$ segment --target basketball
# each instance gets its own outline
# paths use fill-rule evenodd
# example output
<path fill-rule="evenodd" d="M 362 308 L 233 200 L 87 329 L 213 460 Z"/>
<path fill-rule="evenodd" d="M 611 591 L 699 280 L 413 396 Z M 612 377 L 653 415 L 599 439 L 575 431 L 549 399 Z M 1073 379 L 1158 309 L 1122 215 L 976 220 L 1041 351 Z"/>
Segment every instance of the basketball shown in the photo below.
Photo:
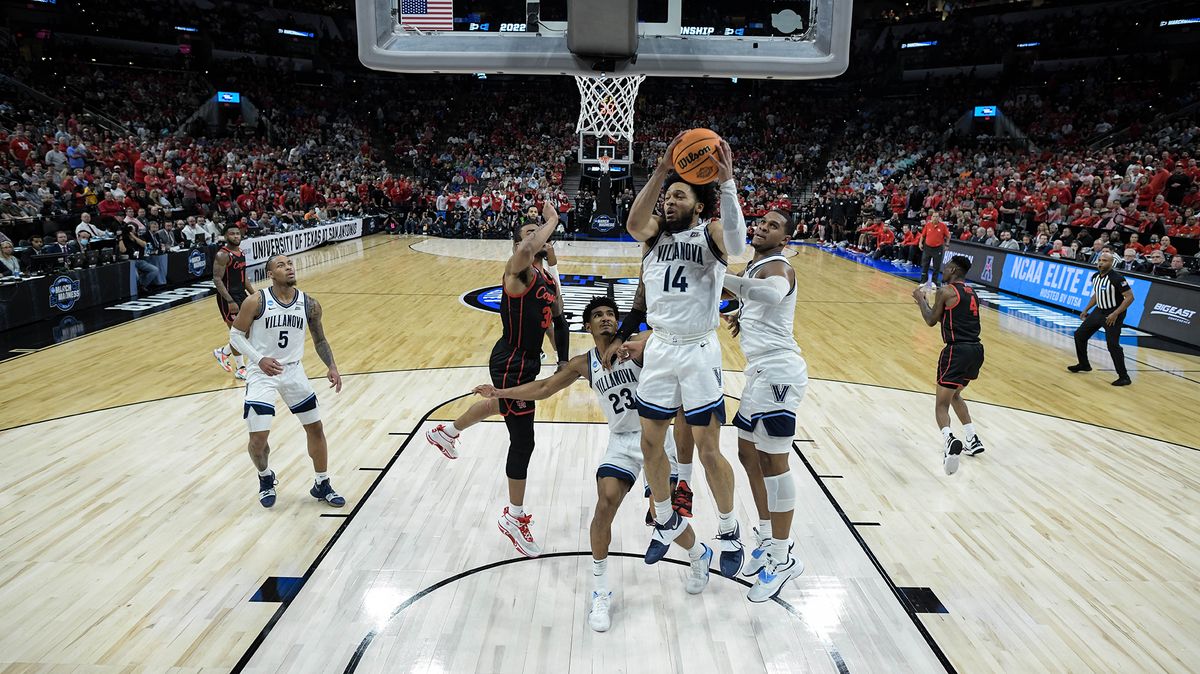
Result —
<path fill-rule="evenodd" d="M 674 169 L 683 180 L 692 184 L 704 184 L 716 180 L 718 171 L 717 150 L 722 138 L 710 129 L 697 128 L 686 131 L 677 144 L 672 156 L 672 164 Z"/>

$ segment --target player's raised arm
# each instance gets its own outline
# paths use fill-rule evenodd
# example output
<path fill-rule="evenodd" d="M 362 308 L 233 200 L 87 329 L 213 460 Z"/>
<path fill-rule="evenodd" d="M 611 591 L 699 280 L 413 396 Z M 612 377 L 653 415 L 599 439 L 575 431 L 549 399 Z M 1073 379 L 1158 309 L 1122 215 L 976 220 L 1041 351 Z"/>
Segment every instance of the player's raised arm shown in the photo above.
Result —
<path fill-rule="evenodd" d="M 946 303 L 949 298 L 956 295 L 955 291 L 950 286 L 942 286 L 936 293 L 934 302 L 932 306 L 928 303 L 924 290 L 919 287 L 915 289 L 912 294 L 920 309 L 923 317 L 928 326 L 936 326 L 941 319 L 946 307 Z"/>
<path fill-rule="evenodd" d="M 518 275 L 524 272 L 531 266 L 537 253 L 541 251 L 554 233 L 559 221 L 557 210 L 546 200 L 543 206 L 543 216 L 545 221 L 531 236 L 520 243 L 507 263 L 505 270 L 505 275 Z"/>
<path fill-rule="evenodd" d="M 481 385 L 476 387 L 473 392 L 485 398 L 505 398 L 513 400 L 543 400 L 560 391 L 565 389 L 578 379 L 587 376 L 587 355 L 580 355 L 571 359 L 566 366 L 556 372 L 550 377 L 511 388 L 498 389 L 491 385 Z"/>
<path fill-rule="evenodd" d="M 670 143 L 655 169 L 631 206 L 626 225 L 628 233 L 636 240 L 645 241 L 655 236 L 661 230 L 662 218 L 652 213 L 662 191 L 665 181 L 671 170 L 671 157 L 676 146 L 683 134 L 679 133 Z"/>
<path fill-rule="evenodd" d="M 728 256 L 742 255 L 746 248 L 746 227 L 732 170 L 732 151 L 727 142 L 722 139 L 717 149 L 718 176 L 721 219 L 719 221 L 715 219 L 709 224 L 709 233 L 722 252 Z"/>

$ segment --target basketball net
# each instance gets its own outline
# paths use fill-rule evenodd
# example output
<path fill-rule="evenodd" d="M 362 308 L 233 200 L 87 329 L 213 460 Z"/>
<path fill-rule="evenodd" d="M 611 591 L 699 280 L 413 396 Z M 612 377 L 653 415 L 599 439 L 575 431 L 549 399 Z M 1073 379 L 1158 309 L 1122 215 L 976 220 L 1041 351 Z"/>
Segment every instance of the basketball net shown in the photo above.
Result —
<path fill-rule="evenodd" d="M 575 78 L 581 97 L 581 105 L 576 132 L 611 136 L 633 142 L 633 127 L 634 105 L 640 85 L 645 80 L 645 75 L 592 77 L 577 74 Z M 601 158 L 602 166 L 606 172 L 607 163 Z"/>

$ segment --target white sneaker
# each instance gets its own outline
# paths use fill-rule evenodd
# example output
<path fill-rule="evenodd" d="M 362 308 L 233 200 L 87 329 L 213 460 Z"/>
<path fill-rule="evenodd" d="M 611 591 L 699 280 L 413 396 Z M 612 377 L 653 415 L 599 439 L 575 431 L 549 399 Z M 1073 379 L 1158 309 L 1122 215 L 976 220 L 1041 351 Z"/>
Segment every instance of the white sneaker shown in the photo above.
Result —
<path fill-rule="evenodd" d="M 227 372 L 232 373 L 233 369 L 232 359 L 228 354 L 224 354 L 220 348 L 212 350 L 213 355 L 216 359 L 221 367 Z"/>
<path fill-rule="evenodd" d="M 962 453 L 969 456 L 975 456 L 985 451 L 985 448 L 978 436 L 975 436 L 967 443 Z"/>
<path fill-rule="evenodd" d="M 745 560 L 741 573 L 744 577 L 752 577 L 757 575 L 759 571 L 768 564 L 768 552 L 771 539 L 762 537 L 759 533 L 758 529 L 754 527 L 753 531 L 756 541 L 756 547 Z"/>
<path fill-rule="evenodd" d="M 458 456 L 456 448 L 460 436 L 450 436 L 445 430 L 445 424 L 440 424 L 432 430 L 426 433 L 426 438 L 428 442 L 437 448 L 449 459 L 456 459 Z"/>
<path fill-rule="evenodd" d="M 606 632 L 611 626 L 610 608 L 612 593 L 608 592 L 601 593 L 593 591 L 590 611 L 588 621 L 593 630 L 599 632 Z"/>
<path fill-rule="evenodd" d="M 953 475 L 958 469 L 960 461 L 960 456 L 964 447 L 961 440 L 951 435 L 947 441 L 944 450 L 944 457 L 943 464 L 945 475 Z"/>
<path fill-rule="evenodd" d="M 778 563 L 774 560 L 759 572 L 756 582 L 748 591 L 747 599 L 755 604 L 767 601 L 777 596 L 788 580 L 803 573 L 804 569 L 803 563 L 791 554 L 789 549 L 789 553 L 786 559 Z"/>
<path fill-rule="evenodd" d="M 704 553 L 699 559 L 691 561 L 690 566 L 690 570 L 685 582 L 685 590 L 690 594 L 700 594 L 704 589 L 708 583 L 710 575 L 710 570 L 709 566 L 713 556 L 712 550 L 706 545 L 702 544 L 704 547 Z"/>
<path fill-rule="evenodd" d="M 530 558 L 537 558 L 541 553 L 541 548 L 535 541 L 529 529 L 532 519 L 532 514 L 527 514 L 520 517 L 515 517 L 509 514 L 508 506 L 498 520 L 498 526 L 501 532 L 509 539 L 520 554 Z"/>

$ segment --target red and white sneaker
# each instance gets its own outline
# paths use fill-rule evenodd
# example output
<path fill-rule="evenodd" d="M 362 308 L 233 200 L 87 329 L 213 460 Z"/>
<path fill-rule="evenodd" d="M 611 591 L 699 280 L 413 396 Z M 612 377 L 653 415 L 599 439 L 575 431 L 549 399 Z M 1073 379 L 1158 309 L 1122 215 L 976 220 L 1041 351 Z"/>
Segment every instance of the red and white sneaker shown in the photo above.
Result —
<path fill-rule="evenodd" d="M 440 424 L 432 430 L 427 432 L 425 437 L 429 443 L 437 448 L 449 459 L 456 459 L 458 456 L 456 448 L 459 436 L 451 436 L 446 432 L 444 424 Z"/>
<path fill-rule="evenodd" d="M 526 557 L 535 558 L 541 554 L 541 548 L 535 541 L 529 529 L 532 519 L 529 513 L 520 517 L 514 517 L 510 514 L 507 506 L 498 521 L 498 526 L 501 532 L 511 541 L 518 552 Z"/>
<path fill-rule="evenodd" d="M 213 355 L 216 359 L 221 367 L 227 372 L 231 373 L 234 371 L 231 357 L 227 354 L 223 353 L 221 349 L 213 349 Z"/>

